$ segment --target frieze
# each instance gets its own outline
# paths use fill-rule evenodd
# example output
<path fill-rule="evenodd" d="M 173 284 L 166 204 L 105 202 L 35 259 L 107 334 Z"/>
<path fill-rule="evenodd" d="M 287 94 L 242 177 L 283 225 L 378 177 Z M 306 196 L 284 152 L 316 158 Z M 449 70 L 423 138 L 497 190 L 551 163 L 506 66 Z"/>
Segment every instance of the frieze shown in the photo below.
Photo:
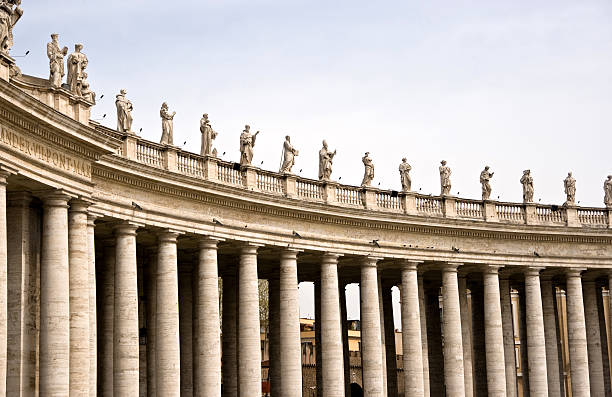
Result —
<path fill-rule="evenodd" d="M 35 141 L 4 126 L 0 126 L 0 143 L 4 146 L 18 151 L 30 157 L 44 162 L 55 168 L 70 172 L 83 177 L 90 179 L 92 174 L 92 168 L 90 163 L 73 157 Z"/>
<path fill-rule="evenodd" d="M 543 242 L 581 243 L 598 244 L 610 244 L 612 240 L 611 236 L 588 236 L 570 235 L 558 233 L 543 234 L 521 231 L 514 232 L 487 230 L 475 230 L 453 227 L 421 225 L 414 224 L 410 225 L 395 223 L 391 220 L 371 221 L 363 219 L 348 219 L 351 214 L 325 215 L 304 212 L 292 209 L 275 208 L 264 204 L 259 205 L 243 201 L 232 200 L 183 188 L 178 188 L 149 180 L 144 177 L 137 178 L 119 171 L 94 165 L 93 175 L 105 179 L 121 183 L 152 192 L 204 202 L 218 206 L 269 215 L 302 220 L 311 222 L 332 224 L 350 227 L 386 230 L 408 233 L 427 234 L 445 236 L 511 240 L 525 240 Z M 354 217 L 360 217 L 357 213 Z"/>

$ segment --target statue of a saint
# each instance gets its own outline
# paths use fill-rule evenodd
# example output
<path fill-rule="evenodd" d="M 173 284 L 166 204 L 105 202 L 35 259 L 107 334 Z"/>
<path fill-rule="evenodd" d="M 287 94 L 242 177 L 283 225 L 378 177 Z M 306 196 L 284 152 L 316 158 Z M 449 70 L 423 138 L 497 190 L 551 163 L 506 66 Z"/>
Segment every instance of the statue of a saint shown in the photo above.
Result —
<path fill-rule="evenodd" d="M 133 120 L 132 114 L 133 106 L 131 102 L 126 97 L 127 92 L 125 89 L 121 89 L 119 94 L 116 95 L 116 101 L 115 101 L 117 112 L 117 130 L 120 132 L 131 132 L 131 128 Z"/>
<path fill-rule="evenodd" d="M 481 172 L 480 177 L 480 182 L 482 186 L 482 199 L 485 200 L 489 200 L 492 190 L 490 183 L 490 179 L 493 177 L 494 173 L 489 171 L 490 167 L 489 166 L 485 166 L 484 170 Z"/>
<path fill-rule="evenodd" d="M 441 166 L 439 167 L 441 187 L 441 195 L 450 195 L 451 187 L 451 182 L 450 177 L 451 173 L 451 169 L 446 165 L 448 163 L 444 160 L 441 161 Z"/>
<path fill-rule="evenodd" d="M 55 34 L 51 34 L 52 41 L 47 44 L 47 55 L 49 59 L 50 75 L 49 80 L 52 87 L 57 88 L 61 87 L 63 77 L 65 76 L 64 57 L 67 55 L 68 49 L 65 45 L 61 50 L 58 41 L 58 34 L 54 33 Z"/>
<path fill-rule="evenodd" d="M 604 203 L 608 208 L 612 207 L 612 175 L 608 175 L 606 180 L 604 183 Z"/>
<path fill-rule="evenodd" d="M 4 0 L 0 2 L 0 54 L 9 55 L 9 52 L 13 45 L 13 28 L 23 14 L 23 11 L 21 7 L 21 0 Z"/>
<path fill-rule="evenodd" d="M 533 178 L 530 174 L 530 170 L 524 170 L 523 175 L 520 180 L 523 187 L 523 203 L 529 203 L 533 202 L 534 190 L 533 182 Z"/>
<path fill-rule="evenodd" d="M 95 104 L 95 99 L 96 95 L 95 92 L 90 89 L 90 86 L 88 81 L 87 80 L 88 74 L 84 71 L 81 83 L 81 94 L 84 99 L 94 104 Z"/>
<path fill-rule="evenodd" d="M 213 140 L 217 137 L 218 133 L 213 130 L 210 122 L 207 113 L 204 113 L 200 121 L 201 143 L 201 150 L 200 154 L 203 156 L 210 156 L 213 154 L 213 150 L 212 143 L 213 145 Z"/>
<path fill-rule="evenodd" d="M 295 162 L 295 157 L 299 154 L 298 150 L 293 147 L 290 141 L 290 136 L 287 136 L 283 145 L 283 157 L 279 173 L 291 173 L 293 167 Z"/>
<path fill-rule="evenodd" d="M 333 160 L 336 154 L 336 150 L 332 151 L 334 152 L 329 151 L 327 143 L 324 139 L 322 143 L 323 147 L 319 152 L 319 179 L 329 181 L 331 176 Z"/>
<path fill-rule="evenodd" d="M 253 147 L 255 146 L 256 138 L 260 131 L 258 131 L 254 134 L 250 134 L 250 126 L 245 124 L 245 128 L 241 134 L 240 139 L 240 148 L 241 154 L 240 165 L 250 165 L 252 161 L 254 152 L 253 151 Z"/>
<path fill-rule="evenodd" d="M 163 101 L 160 111 L 160 115 L 162 122 L 162 135 L 160 143 L 168 145 L 173 145 L 173 119 L 177 112 L 170 113 L 167 103 Z"/>
<path fill-rule="evenodd" d="M 569 172 L 567 177 L 565 178 L 564 183 L 564 191 L 566 195 L 566 205 L 575 205 L 576 184 L 576 180 L 572 177 L 572 172 Z"/>
<path fill-rule="evenodd" d="M 407 158 L 402 158 L 402 162 L 399 167 L 399 171 L 401 180 L 402 187 L 402 191 L 407 192 L 411 190 L 411 178 L 409 174 L 411 167 L 407 162 Z"/>
<path fill-rule="evenodd" d="M 374 177 L 374 166 L 372 160 L 369 156 L 369 152 L 366 152 L 362 159 L 362 161 L 364 165 L 364 176 L 362 181 L 361 186 L 364 187 L 370 186 L 372 181 Z"/>
<path fill-rule="evenodd" d="M 81 96 L 82 94 L 82 88 L 83 74 L 88 64 L 88 60 L 85 54 L 80 51 L 84 48 L 82 44 L 75 44 L 75 52 L 69 55 L 67 60 L 68 72 L 67 82 L 69 90 L 76 95 Z"/>

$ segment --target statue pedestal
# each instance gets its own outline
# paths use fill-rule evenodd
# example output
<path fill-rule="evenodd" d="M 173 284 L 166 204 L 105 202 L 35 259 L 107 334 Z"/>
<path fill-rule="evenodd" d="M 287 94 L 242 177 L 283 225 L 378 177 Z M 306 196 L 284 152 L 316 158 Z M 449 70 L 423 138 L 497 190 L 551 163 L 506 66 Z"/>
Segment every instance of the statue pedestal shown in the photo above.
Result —
<path fill-rule="evenodd" d="M 485 221 L 490 222 L 496 222 L 499 220 L 497 214 L 495 202 L 488 200 L 484 200 L 483 203 L 484 213 L 484 217 Z"/>
<path fill-rule="evenodd" d="M 11 66 L 15 65 L 15 60 L 11 57 L 7 55 L 3 54 L 0 54 L 0 78 L 6 81 L 10 81 L 10 72 Z"/>
<path fill-rule="evenodd" d="M 218 175 L 217 158 L 213 156 L 206 156 L 203 161 L 204 161 L 204 178 L 207 180 L 212 181 L 216 181 L 218 177 Z"/>
<path fill-rule="evenodd" d="M 164 147 L 162 154 L 162 159 L 164 168 L 169 171 L 176 172 L 178 171 L 177 158 L 178 148 L 174 146 L 168 145 Z"/>
<path fill-rule="evenodd" d="M 137 142 L 138 138 L 136 134 L 130 132 L 126 132 L 122 137 L 122 151 L 123 157 L 128 158 L 126 159 L 137 161 Z"/>
<path fill-rule="evenodd" d="M 578 218 L 577 207 L 573 204 L 567 204 L 567 202 L 564 206 L 566 215 L 566 223 L 568 227 L 578 227 L 580 226 L 580 222 Z"/>
<path fill-rule="evenodd" d="M 442 196 L 443 201 L 443 205 L 444 217 L 449 218 L 456 218 L 457 215 L 456 210 L 456 198 L 452 196 L 447 195 L 443 195 L 445 196 Z"/>
<path fill-rule="evenodd" d="M 376 197 L 376 193 L 377 189 L 367 186 L 363 186 L 362 189 L 363 197 L 362 195 L 363 204 L 366 209 L 373 209 L 377 207 Z"/>
<path fill-rule="evenodd" d="M 243 182 L 243 186 L 249 190 L 255 190 L 257 186 L 257 174 L 256 167 L 249 165 L 242 165 L 241 168 Z"/>
<path fill-rule="evenodd" d="M 323 181 L 323 198 L 327 204 L 333 204 L 337 203 L 337 199 L 336 190 L 338 186 L 338 183 L 330 181 Z"/>
<path fill-rule="evenodd" d="M 284 173 L 282 177 L 283 189 L 284 194 L 289 198 L 293 198 L 297 197 L 297 177 L 294 175 L 290 173 Z"/>
<path fill-rule="evenodd" d="M 417 215 L 418 211 L 416 205 L 416 193 L 411 191 L 408 191 L 400 193 L 400 199 L 402 203 L 402 206 L 405 214 L 412 215 Z"/>
<path fill-rule="evenodd" d="M 525 208 L 525 223 L 528 225 L 532 225 L 536 223 L 537 223 L 536 208 L 536 204 L 534 203 L 526 203 L 524 204 Z"/>

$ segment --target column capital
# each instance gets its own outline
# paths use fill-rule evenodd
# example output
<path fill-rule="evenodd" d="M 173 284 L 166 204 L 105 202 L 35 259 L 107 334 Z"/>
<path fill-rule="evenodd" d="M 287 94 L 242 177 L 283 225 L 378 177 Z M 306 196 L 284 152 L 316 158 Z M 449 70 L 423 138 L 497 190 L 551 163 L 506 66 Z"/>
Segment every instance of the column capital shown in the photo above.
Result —
<path fill-rule="evenodd" d="M 482 269 L 482 273 L 485 274 L 495 274 L 500 275 L 500 268 L 502 268 L 502 266 L 498 265 L 484 265 Z"/>
<path fill-rule="evenodd" d="M 7 183 L 6 179 L 10 176 L 18 173 L 18 170 L 14 168 L 7 166 L 4 164 L 0 164 L 0 185 L 6 185 Z"/>
<path fill-rule="evenodd" d="M 136 235 L 136 230 L 139 228 L 143 226 L 144 225 L 139 224 L 129 221 L 123 221 L 125 222 L 120 222 L 114 225 L 113 228 L 115 235 Z"/>
<path fill-rule="evenodd" d="M 156 233 L 158 241 L 159 242 L 167 242 L 176 243 L 178 236 L 182 234 L 182 233 L 176 230 L 170 229 L 165 229 Z"/>
<path fill-rule="evenodd" d="M 96 214 L 92 214 L 91 212 L 88 212 L 87 217 L 87 224 L 88 226 L 93 227 L 95 226 L 95 220 L 98 220 L 96 219 L 101 218 L 101 216 Z"/>
<path fill-rule="evenodd" d="M 258 251 L 258 249 L 264 246 L 263 244 L 259 244 L 250 242 L 243 242 L 240 247 L 240 251 L 241 255 L 256 255 Z"/>
<path fill-rule="evenodd" d="M 334 253 L 328 252 L 327 252 L 323 254 L 321 262 L 325 264 L 336 264 L 338 263 L 338 259 L 343 255 L 341 254 Z"/>
<path fill-rule="evenodd" d="M 22 191 L 18 192 L 13 192 L 7 193 L 7 206 L 14 207 L 24 207 L 29 206 L 33 198 L 32 194 L 27 191 Z"/>
<path fill-rule="evenodd" d="M 523 274 L 526 276 L 540 276 L 540 272 L 546 268 L 544 267 L 532 266 L 526 267 L 528 268 L 523 269 Z"/>
<path fill-rule="evenodd" d="M 70 212 L 77 213 L 87 213 L 89 206 L 93 204 L 93 201 L 78 197 L 80 198 L 75 198 L 70 200 L 69 202 L 70 208 Z"/>
<path fill-rule="evenodd" d="M 212 249 L 216 250 L 218 247 L 218 243 L 224 241 L 224 239 L 216 237 L 210 236 L 198 236 L 198 245 L 199 249 Z"/>
<path fill-rule="evenodd" d="M 364 267 L 377 267 L 378 262 L 382 260 L 384 258 L 371 256 L 366 256 L 361 258 L 361 266 Z"/>
<path fill-rule="evenodd" d="M 59 207 L 68 208 L 68 201 L 74 197 L 70 195 L 63 190 L 59 189 L 61 190 L 57 190 L 45 192 L 40 196 L 43 201 L 43 207 Z"/>
<path fill-rule="evenodd" d="M 576 277 L 580 278 L 582 274 L 582 272 L 586 271 L 586 268 L 569 268 L 564 271 L 566 278 L 572 277 Z"/>
<path fill-rule="evenodd" d="M 442 265 L 441 270 L 444 272 L 453 272 L 457 273 L 459 267 L 464 265 L 462 264 L 464 263 L 454 262 L 448 262 L 443 264 Z"/>
<path fill-rule="evenodd" d="M 424 261 L 414 260 L 409 259 L 405 259 L 400 261 L 402 270 L 418 271 L 418 266 L 424 263 Z"/>
<path fill-rule="evenodd" d="M 287 247 L 288 248 L 284 248 L 281 252 L 281 259 L 289 259 L 293 260 L 297 259 L 297 255 L 301 252 L 303 252 L 303 250 L 296 249 Z"/>

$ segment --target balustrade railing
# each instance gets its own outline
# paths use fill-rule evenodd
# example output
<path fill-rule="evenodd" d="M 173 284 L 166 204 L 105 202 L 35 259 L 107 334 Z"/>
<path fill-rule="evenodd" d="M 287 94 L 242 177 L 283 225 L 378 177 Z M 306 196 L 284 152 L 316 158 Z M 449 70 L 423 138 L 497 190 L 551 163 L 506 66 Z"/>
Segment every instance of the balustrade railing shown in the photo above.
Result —
<path fill-rule="evenodd" d="M 478 218 L 482 219 L 483 217 L 484 210 L 482 201 L 469 200 L 461 199 L 457 199 L 456 204 L 456 210 L 457 216 L 461 217 L 470 218 Z"/>
<path fill-rule="evenodd" d="M 300 179 L 296 183 L 297 195 L 301 198 L 316 200 L 322 200 L 323 198 L 322 186 L 316 182 Z"/>
<path fill-rule="evenodd" d="M 577 210 L 578 218 L 579 222 L 584 225 L 595 226 L 608 226 L 608 212 L 606 209 L 588 208 L 578 208 Z"/>
<path fill-rule="evenodd" d="M 443 215 L 443 203 L 441 197 L 416 196 L 416 207 L 417 211 L 428 214 L 435 215 Z"/>
<path fill-rule="evenodd" d="M 355 186 L 339 185 L 326 187 L 318 181 L 295 177 L 287 179 L 278 173 L 259 169 L 243 173 L 237 164 L 217 159 L 207 160 L 201 156 L 173 148 L 169 148 L 143 139 L 133 134 L 124 134 L 102 127 L 97 127 L 110 137 L 124 142 L 116 150 L 115 155 L 155 167 L 198 178 L 209 178 L 223 184 L 253 188 L 265 193 L 280 195 L 285 193 L 301 199 L 347 205 L 364 208 L 374 207 L 381 211 L 415 213 L 430 216 L 441 216 L 485 220 L 485 205 L 483 201 L 448 197 L 447 202 L 440 196 L 411 195 L 406 198 L 401 194 L 394 194 L 390 191 L 374 190 L 375 200 L 371 192 Z M 549 205 L 494 202 L 495 211 L 492 216 L 487 205 L 486 220 L 493 218 L 493 221 L 505 223 L 531 223 L 596 227 L 610 227 L 609 210 L 604 208 L 578 208 L 574 209 Z M 326 192 L 328 188 L 335 189 L 335 197 L 327 197 L 334 192 Z"/>
<path fill-rule="evenodd" d="M 359 188 L 346 186 L 340 186 L 336 188 L 336 199 L 338 203 L 353 205 L 364 205 L 361 197 L 361 193 Z"/>

